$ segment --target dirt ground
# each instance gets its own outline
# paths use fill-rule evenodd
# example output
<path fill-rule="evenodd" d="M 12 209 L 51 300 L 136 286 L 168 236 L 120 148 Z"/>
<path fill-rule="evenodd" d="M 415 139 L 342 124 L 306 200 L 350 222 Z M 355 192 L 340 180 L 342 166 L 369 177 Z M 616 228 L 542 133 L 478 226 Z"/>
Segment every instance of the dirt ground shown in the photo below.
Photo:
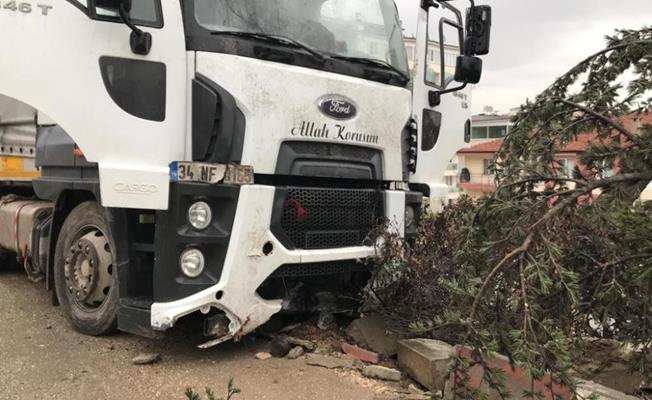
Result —
<path fill-rule="evenodd" d="M 254 356 L 257 351 L 265 350 L 267 343 L 263 340 L 251 338 L 240 343 L 228 343 L 209 350 L 196 349 L 197 337 L 191 339 L 179 332 L 161 341 L 149 340 L 126 334 L 97 338 L 84 336 L 72 330 L 58 308 L 51 305 L 49 295 L 43 285 L 30 283 L 20 270 L 0 271 L 0 399 L 64 399 L 68 400 L 109 399 L 123 400 L 136 399 L 185 399 L 184 392 L 188 386 L 200 390 L 206 387 L 214 389 L 218 397 L 224 395 L 229 378 L 233 378 L 236 386 L 243 392 L 234 399 L 304 399 L 317 400 L 372 399 L 388 389 L 382 384 L 362 378 L 357 372 L 345 372 L 307 366 L 303 358 L 295 360 L 281 359 L 257 360 Z M 138 366 L 132 364 L 130 359 L 143 352 L 161 353 L 162 361 L 154 365 Z"/>

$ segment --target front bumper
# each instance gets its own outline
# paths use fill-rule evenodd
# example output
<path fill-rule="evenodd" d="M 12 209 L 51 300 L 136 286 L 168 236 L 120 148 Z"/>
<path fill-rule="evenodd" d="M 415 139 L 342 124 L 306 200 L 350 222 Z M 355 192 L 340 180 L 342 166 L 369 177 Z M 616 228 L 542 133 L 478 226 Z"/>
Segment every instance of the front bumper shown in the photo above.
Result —
<path fill-rule="evenodd" d="M 248 185 L 240 188 L 236 209 L 226 253 L 218 282 L 198 292 L 174 301 L 154 302 L 151 307 L 151 327 L 155 330 L 161 331 L 172 327 L 179 318 L 197 311 L 207 314 L 214 308 L 224 311 L 229 320 L 228 333 L 220 341 L 245 335 L 266 322 L 282 308 L 282 300 L 265 300 L 256 293 L 259 286 L 282 265 L 314 263 L 343 260 L 362 259 L 375 255 L 375 246 L 363 246 L 313 250 L 289 249 L 272 233 L 272 226 L 276 188 L 272 186 L 256 185 Z M 385 216 L 390 222 L 390 226 L 403 233 L 405 211 L 406 193 L 399 191 L 384 191 L 384 202 Z"/>

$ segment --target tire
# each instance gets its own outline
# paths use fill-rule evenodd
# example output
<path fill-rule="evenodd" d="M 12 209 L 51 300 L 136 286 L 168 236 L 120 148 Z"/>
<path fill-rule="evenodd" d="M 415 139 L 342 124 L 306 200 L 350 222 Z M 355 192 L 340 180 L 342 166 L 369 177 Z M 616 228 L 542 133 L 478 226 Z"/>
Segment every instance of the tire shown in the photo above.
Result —
<path fill-rule="evenodd" d="M 9 254 L 2 251 L 0 251 L 0 270 L 7 269 L 8 269 L 8 265 L 10 260 L 9 258 Z"/>
<path fill-rule="evenodd" d="M 95 202 L 84 202 L 72 210 L 64 222 L 59 234 L 56 246 L 54 262 L 54 278 L 57 298 L 63 311 L 74 329 L 83 334 L 97 336 L 112 333 L 117 329 L 117 315 L 119 303 L 117 272 L 112 263 L 115 258 L 115 247 L 105 215 L 105 209 Z"/>
<path fill-rule="evenodd" d="M 8 271 L 17 269 L 18 265 L 16 261 L 16 256 L 14 253 L 1 251 L 3 252 L 0 252 L 0 270 L 4 271 Z"/>

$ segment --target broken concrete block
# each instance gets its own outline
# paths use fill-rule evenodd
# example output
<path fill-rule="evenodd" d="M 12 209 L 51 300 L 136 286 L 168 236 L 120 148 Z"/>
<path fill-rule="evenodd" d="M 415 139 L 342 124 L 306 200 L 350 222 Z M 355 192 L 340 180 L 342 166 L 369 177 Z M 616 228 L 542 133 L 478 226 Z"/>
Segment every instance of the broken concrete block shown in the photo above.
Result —
<path fill-rule="evenodd" d="M 259 360 L 266 360 L 272 358 L 272 356 L 270 353 L 266 352 L 260 352 L 255 354 L 255 358 Z"/>
<path fill-rule="evenodd" d="M 572 392 L 569 388 L 551 380 L 549 373 L 541 379 L 533 382 L 527 371 L 522 368 L 516 367 L 511 364 L 508 357 L 499 354 L 489 359 L 485 359 L 487 366 L 494 369 L 502 369 L 505 379 L 505 389 L 514 399 L 522 398 L 524 392 L 533 390 L 543 396 L 547 400 L 551 400 L 551 387 L 556 399 L 570 400 L 574 398 Z M 480 365 L 476 365 L 469 370 L 469 380 L 468 385 L 472 388 L 481 388 L 483 392 L 489 400 L 501 400 L 503 397 L 495 390 L 489 388 L 484 379 L 484 368 Z M 459 355 L 468 360 L 473 360 L 471 349 L 459 347 L 455 349 Z M 449 385 L 452 387 L 452 375 Z"/>
<path fill-rule="evenodd" d="M 403 340 L 398 342 L 398 364 L 402 368 L 414 379 L 423 386 L 434 392 L 443 391 L 447 380 L 448 380 L 451 358 L 455 350 L 453 346 L 441 341 L 426 339 L 412 339 L 408 340 Z"/>
<path fill-rule="evenodd" d="M 429 395 L 429 392 L 424 391 L 417 387 L 413 384 L 410 383 L 407 388 L 408 393 L 412 394 L 423 395 Z"/>
<path fill-rule="evenodd" d="M 381 366 L 373 365 L 368 365 L 363 368 L 362 373 L 365 377 L 390 381 L 400 381 L 401 377 L 401 372 L 394 369 Z"/>
<path fill-rule="evenodd" d="M 146 365 L 153 364 L 158 362 L 162 359 L 161 358 L 160 354 L 156 353 L 141 353 L 132 359 L 132 364 L 137 365 Z"/>
<path fill-rule="evenodd" d="M 379 360 L 379 356 L 378 354 L 347 343 L 342 343 L 341 346 L 343 352 L 347 354 L 356 359 L 366 362 L 374 364 L 378 364 Z"/>
<path fill-rule="evenodd" d="M 330 369 L 340 368 L 349 369 L 353 368 L 353 360 L 346 358 L 341 358 L 316 354 L 308 354 L 306 358 L 306 365 L 317 366 L 322 367 Z"/>
<path fill-rule="evenodd" d="M 394 356 L 397 352 L 397 342 L 400 338 L 396 333 L 391 331 L 380 315 L 368 315 L 353 321 L 346 329 L 346 334 L 357 344 L 363 347 L 371 350 L 385 357 Z"/>
<path fill-rule="evenodd" d="M 469 360 L 473 359 L 471 352 L 468 348 L 460 347 L 456 348 L 441 341 L 425 339 L 413 339 L 399 341 L 398 363 L 411 377 L 434 393 L 445 393 L 447 384 L 452 388 L 452 376 L 449 372 L 453 356 L 457 354 Z M 549 386 L 553 387 L 554 393 L 563 399 L 571 399 L 572 395 L 569 389 L 551 381 L 549 375 L 540 380 L 532 382 L 526 371 L 519 367 L 514 368 L 507 357 L 497 354 L 493 358 L 485 360 L 489 367 L 501 369 L 505 377 L 505 387 L 514 399 L 521 398 L 524 392 L 532 388 L 545 396 L 549 391 Z M 494 390 L 487 387 L 484 378 L 484 368 L 480 365 L 476 365 L 469 370 L 469 388 L 481 388 L 489 400 L 499 400 L 503 397 Z"/>
<path fill-rule="evenodd" d="M 439 397 L 432 397 L 428 395 L 415 394 L 397 393 L 385 393 L 381 394 L 378 394 L 373 397 L 373 400 L 432 400 Z"/>
<path fill-rule="evenodd" d="M 299 346 L 295 346 L 297 347 L 292 348 L 287 355 L 287 358 L 290 359 L 296 359 L 304 355 L 304 351 L 303 347 Z"/>
<path fill-rule="evenodd" d="M 313 352 L 316 348 L 316 344 L 308 340 L 305 340 L 290 336 L 288 336 L 287 339 L 290 344 L 303 347 L 305 350 Z"/>
<path fill-rule="evenodd" d="M 633 393 L 646 383 L 645 377 L 640 372 L 633 372 L 622 362 L 616 362 L 606 366 L 602 366 L 590 376 L 585 377 L 590 379 L 594 382 L 621 392 L 629 393 Z"/>
<path fill-rule="evenodd" d="M 633 396 L 629 396 L 624 393 L 618 391 L 607 387 L 597 383 L 590 381 L 585 381 L 578 385 L 577 391 L 580 396 L 587 397 L 593 394 L 596 394 L 598 400 L 637 400 L 637 398 Z"/>
<path fill-rule="evenodd" d="M 640 198 L 639 198 L 642 203 L 645 203 L 652 202 L 652 182 L 650 182 L 645 189 L 641 193 Z"/>

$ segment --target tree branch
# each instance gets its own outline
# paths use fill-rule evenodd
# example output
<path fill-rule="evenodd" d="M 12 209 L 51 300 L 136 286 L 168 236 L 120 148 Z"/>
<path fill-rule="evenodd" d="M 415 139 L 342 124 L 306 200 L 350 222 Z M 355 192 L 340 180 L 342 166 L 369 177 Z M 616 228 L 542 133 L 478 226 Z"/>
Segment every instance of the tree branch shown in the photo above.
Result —
<path fill-rule="evenodd" d="M 482 296 L 492 280 L 512 258 L 527 251 L 532 243 L 536 229 L 540 224 L 546 221 L 571 204 L 575 203 L 578 198 L 598 188 L 605 187 L 615 183 L 630 181 L 652 180 L 652 171 L 618 175 L 593 182 L 587 185 L 581 190 L 577 190 L 562 201 L 558 203 L 552 208 L 530 227 L 530 232 L 526 237 L 522 244 L 503 257 L 500 262 L 496 265 L 485 279 L 479 291 L 475 296 L 468 319 L 468 323 L 472 324 Z"/>
<path fill-rule="evenodd" d="M 641 145 L 641 139 L 633 133 L 628 130 L 621 124 L 589 108 L 577 103 L 558 97 L 554 100 L 558 101 L 582 111 L 595 117 L 604 123 L 611 126 L 625 136 L 632 142 L 638 144 L 636 145 Z"/>

